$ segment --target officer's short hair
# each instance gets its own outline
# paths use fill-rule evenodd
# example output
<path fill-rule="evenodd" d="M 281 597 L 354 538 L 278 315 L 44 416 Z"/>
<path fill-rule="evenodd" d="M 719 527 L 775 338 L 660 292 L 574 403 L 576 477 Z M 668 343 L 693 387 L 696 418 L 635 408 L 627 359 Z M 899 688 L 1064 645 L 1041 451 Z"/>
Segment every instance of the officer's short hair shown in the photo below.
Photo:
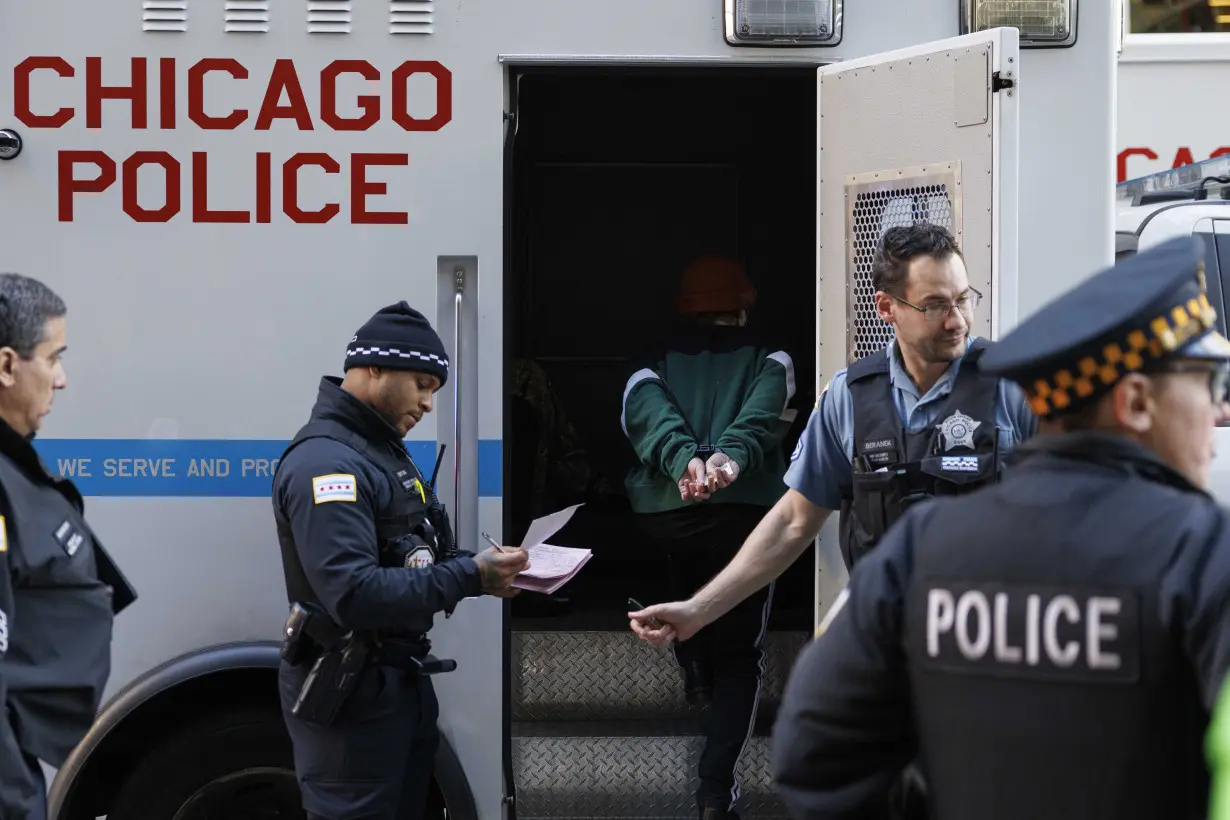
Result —
<path fill-rule="evenodd" d="M 963 259 L 963 255 L 954 236 L 942 226 L 925 222 L 916 222 L 912 225 L 891 227 L 883 236 L 872 260 L 872 282 L 875 290 L 900 296 L 904 290 L 911 261 L 919 256 L 925 255 L 940 260 L 954 254 Z"/>
<path fill-rule="evenodd" d="M 67 309 L 64 300 L 40 281 L 17 273 L 0 273 L 0 347 L 11 347 L 21 358 L 30 359 L 39 344 L 44 341 L 46 323 L 50 320 L 66 315 Z"/>

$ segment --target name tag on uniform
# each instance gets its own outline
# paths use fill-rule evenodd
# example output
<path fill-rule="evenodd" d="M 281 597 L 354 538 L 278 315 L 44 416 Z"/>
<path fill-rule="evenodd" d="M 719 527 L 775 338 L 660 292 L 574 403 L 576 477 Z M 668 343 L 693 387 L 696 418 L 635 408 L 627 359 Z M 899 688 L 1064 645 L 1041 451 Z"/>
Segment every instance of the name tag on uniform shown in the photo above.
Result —
<path fill-rule="evenodd" d="M 84 540 L 84 535 L 72 524 L 71 520 L 66 519 L 57 528 L 54 534 L 55 539 L 61 547 L 70 557 L 74 556 L 80 547 Z"/>
<path fill-rule="evenodd" d="M 1139 678 L 1142 652 L 1139 593 L 1132 588 L 1053 587 L 1025 584 L 978 584 L 926 581 L 911 604 L 910 619 L 922 628 L 912 631 L 910 653 L 922 667 L 938 671 L 1105 684 L 1133 683 Z"/>

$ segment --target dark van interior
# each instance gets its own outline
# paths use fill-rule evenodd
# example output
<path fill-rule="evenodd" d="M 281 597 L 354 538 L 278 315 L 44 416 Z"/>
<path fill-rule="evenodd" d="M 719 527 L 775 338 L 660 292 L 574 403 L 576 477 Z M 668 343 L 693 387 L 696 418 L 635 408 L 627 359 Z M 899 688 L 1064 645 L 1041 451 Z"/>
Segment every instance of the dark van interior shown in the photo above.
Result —
<path fill-rule="evenodd" d="M 619 424 L 623 391 L 636 355 L 663 334 L 671 319 L 681 271 L 689 261 L 705 253 L 729 254 L 744 264 L 759 294 L 748 325 L 766 327 L 785 340 L 796 371 L 796 416 L 784 450 L 791 452 L 815 402 L 816 80 L 811 68 L 525 68 L 516 76 L 506 160 L 507 256 L 505 267 L 505 541 L 518 544 L 532 519 L 572 504 L 585 504 L 551 543 L 590 548 L 595 556 L 576 579 L 554 596 L 523 594 L 512 601 L 512 617 L 544 629 L 608 628 L 624 624 L 629 596 L 646 604 L 669 599 L 661 558 L 637 536 L 623 481 L 636 458 Z M 778 583 L 771 629 L 810 629 L 813 603 L 813 560 L 809 549 Z"/>

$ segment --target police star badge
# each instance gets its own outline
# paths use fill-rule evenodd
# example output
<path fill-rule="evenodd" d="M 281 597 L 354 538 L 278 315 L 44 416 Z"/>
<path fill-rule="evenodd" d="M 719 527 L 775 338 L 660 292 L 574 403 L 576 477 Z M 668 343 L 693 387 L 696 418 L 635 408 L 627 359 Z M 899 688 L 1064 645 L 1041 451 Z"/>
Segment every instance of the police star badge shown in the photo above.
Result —
<path fill-rule="evenodd" d="M 974 448 L 973 433 L 982 423 L 962 414 L 959 409 L 940 424 L 936 426 L 944 437 L 946 451 L 959 446 Z"/>

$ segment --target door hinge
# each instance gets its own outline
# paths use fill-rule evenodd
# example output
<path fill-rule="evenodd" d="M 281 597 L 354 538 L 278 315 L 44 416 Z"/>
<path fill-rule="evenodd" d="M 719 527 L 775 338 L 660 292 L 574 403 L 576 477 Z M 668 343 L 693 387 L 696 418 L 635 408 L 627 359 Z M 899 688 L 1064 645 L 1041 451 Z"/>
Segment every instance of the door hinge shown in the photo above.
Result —
<path fill-rule="evenodd" d="M 1006 89 L 1011 89 L 1015 87 L 1015 83 L 1011 71 L 1002 72 L 996 71 L 992 76 L 991 89 L 993 93 Z"/>

